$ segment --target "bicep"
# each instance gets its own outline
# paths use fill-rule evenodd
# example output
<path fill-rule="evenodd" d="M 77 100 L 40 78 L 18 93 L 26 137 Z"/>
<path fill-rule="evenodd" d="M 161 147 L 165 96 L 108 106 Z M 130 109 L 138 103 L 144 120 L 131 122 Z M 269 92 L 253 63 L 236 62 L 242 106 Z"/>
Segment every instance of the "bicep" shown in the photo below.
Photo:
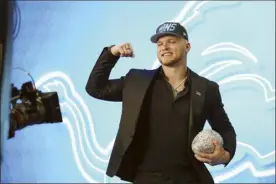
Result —
<path fill-rule="evenodd" d="M 88 85 L 87 84 L 86 90 L 89 95 L 95 98 L 108 101 L 122 101 L 122 95 L 125 81 L 125 77 L 122 77 L 118 79 L 109 79 L 104 85 L 98 84 L 97 87 L 93 87 L 92 85 L 94 84 Z M 100 88 L 98 87 L 101 86 Z"/>

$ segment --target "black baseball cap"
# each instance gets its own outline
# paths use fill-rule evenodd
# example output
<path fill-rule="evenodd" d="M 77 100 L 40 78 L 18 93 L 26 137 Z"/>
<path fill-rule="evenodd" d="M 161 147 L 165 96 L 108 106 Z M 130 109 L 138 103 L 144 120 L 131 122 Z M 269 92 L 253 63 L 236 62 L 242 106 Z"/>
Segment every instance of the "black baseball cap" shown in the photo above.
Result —
<path fill-rule="evenodd" d="M 153 35 L 150 40 L 154 43 L 157 43 L 158 39 L 162 36 L 169 35 L 173 35 L 177 36 L 182 37 L 186 40 L 188 41 L 188 35 L 186 30 L 180 23 L 174 22 L 166 22 L 162 24 L 156 29 L 156 34 Z"/>

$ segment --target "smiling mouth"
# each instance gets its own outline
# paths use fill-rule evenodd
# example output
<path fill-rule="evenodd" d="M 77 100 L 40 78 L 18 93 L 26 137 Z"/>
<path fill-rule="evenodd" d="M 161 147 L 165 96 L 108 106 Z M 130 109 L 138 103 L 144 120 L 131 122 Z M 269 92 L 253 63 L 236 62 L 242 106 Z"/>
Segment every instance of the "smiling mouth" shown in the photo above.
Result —
<path fill-rule="evenodd" d="M 162 57 L 165 56 L 171 56 L 173 54 L 171 53 L 165 53 L 161 55 Z"/>

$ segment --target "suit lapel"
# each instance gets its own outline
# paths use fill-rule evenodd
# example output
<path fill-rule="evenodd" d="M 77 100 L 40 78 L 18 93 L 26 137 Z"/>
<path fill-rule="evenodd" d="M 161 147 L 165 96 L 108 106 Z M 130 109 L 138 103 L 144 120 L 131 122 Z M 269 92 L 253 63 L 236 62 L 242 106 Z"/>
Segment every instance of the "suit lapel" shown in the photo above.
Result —
<path fill-rule="evenodd" d="M 191 70 L 190 69 L 191 73 L 191 86 L 190 84 L 191 92 L 190 106 L 189 125 L 189 145 L 191 145 L 193 139 L 196 133 L 194 128 L 194 124 L 196 120 L 195 116 L 196 117 L 200 116 L 203 106 L 205 98 L 206 87 L 206 83 L 204 79 L 203 81 L 196 73 Z"/>
<path fill-rule="evenodd" d="M 123 124 L 121 131 L 121 136 L 126 137 L 131 137 L 134 135 L 136 127 L 137 121 L 139 117 L 142 105 L 146 94 L 150 85 L 160 68 L 159 69 L 151 70 L 137 70 L 132 73 L 128 80 L 130 84 L 127 84 L 123 93 L 124 102 L 122 112 L 123 110 L 123 120 L 122 118 L 121 124 Z M 125 149 L 129 144 L 131 140 L 131 139 L 123 139 Z"/>

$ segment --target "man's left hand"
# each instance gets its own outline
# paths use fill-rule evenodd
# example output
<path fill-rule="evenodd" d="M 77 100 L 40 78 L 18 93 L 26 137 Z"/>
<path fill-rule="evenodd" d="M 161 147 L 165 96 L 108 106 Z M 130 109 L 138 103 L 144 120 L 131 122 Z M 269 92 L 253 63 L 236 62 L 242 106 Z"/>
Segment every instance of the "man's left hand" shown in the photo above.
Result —
<path fill-rule="evenodd" d="M 200 161 L 206 163 L 207 163 L 212 166 L 221 164 L 225 164 L 229 162 L 230 158 L 230 154 L 216 141 L 213 142 L 215 148 L 213 153 L 205 153 L 199 152 L 195 153 L 195 158 Z"/>

